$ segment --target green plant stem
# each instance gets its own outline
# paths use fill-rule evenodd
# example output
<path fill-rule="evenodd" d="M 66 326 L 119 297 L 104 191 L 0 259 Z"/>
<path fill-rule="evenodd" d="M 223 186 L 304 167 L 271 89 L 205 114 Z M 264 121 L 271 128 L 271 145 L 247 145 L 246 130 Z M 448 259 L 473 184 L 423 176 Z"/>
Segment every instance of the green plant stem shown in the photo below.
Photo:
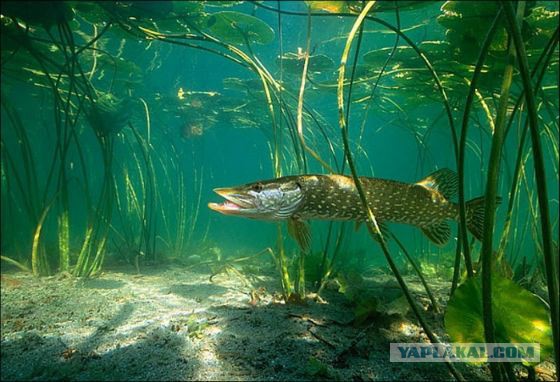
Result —
<path fill-rule="evenodd" d="M 493 240 L 496 210 L 496 201 L 502 149 L 505 135 L 505 124 L 507 117 L 507 109 L 509 101 L 509 93 L 512 82 L 515 59 L 515 51 L 513 45 L 510 45 L 504 70 L 494 132 L 492 139 L 488 168 L 485 196 L 484 228 L 481 252 L 482 270 L 482 300 L 484 331 L 486 343 L 496 343 L 494 328 L 492 302 L 492 274 Z M 491 362 L 489 366 L 492 374 L 493 380 L 502 380 L 502 374 L 498 364 Z M 523 15 L 524 7 L 524 2 L 519 3 L 518 14 Z"/>
<path fill-rule="evenodd" d="M 544 159 L 539 135 L 537 111 L 535 97 L 532 89 L 526 53 L 519 27 L 516 22 L 512 4 L 507 1 L 503 1 L 510 32 L 513 38 L 518 57 L 519 68 L 525 92 L 534 159 L 534 166 L 540 215 L 544 258 L 551 317 L 556 369 L 556 376 L 560 375 L 560 336 L 559 287 L 559 273 L 557 261 L 557 253 L 553 254 L 551 224 L 548 205 L 549 201 L 547 189 Z"/>
<path fill-rule="evenodd" d="M 278 259 L 281 276 L 281 279 L 284 301 L 288 302 L 292 293 L 292 287 L 289 274 L 285 252 L 282 230 L 282 225 L 277 223 L 277 237 Z"/>
<path fill-rule="evenodd" d="M 464 190 L 465 184 L 464 170 L 465 158 L 465 150 L 467 138 L 467 132 L 469 124 L 469 116 L 471 108 L 475 95 L 479 78 L 491 44 L 497 29 L 502 13 L 501 7 L 488 31 L 479 55 L 471 81 L 467 98 L 464 109 L 459 145 L 459 151 L 457 167 L 458 177 L 458 188 L 459 220 L 459 227 L 461 240 L 467 273 L 468 277 L 474 277 L 467 232 L 466 217 L 465 194 Z M 452 284 L 456 285 L 457 281 L 455 277 Z M 458 276 L 459 272 L 455 272 L 455 276 Z"/>
<path fill-rule="evenodd" d="M 47 259 L 45 257 L 43 252 L 40 253 L 39 247 L 41 234 L 44 223 L 50 209 L 54 202 L 54 198 L 44 209 L 40 217 L 35 230 L 33 238 L 31 255 L 31 259 L 32 271 L 35 276 L 45 275 L 49 275 L 49 271 Z"/>
<path fill-rule="evenodd" d="M 508 205 L 503 231 L 498 251 L 498 256 L 500 257 L 504 256 L 508 240 L 509 232 L 511 228 L 513 210 L 518 189 L 518 185 L 522 167 L 524 167 L 523 155 L 527 134 L 529 130 L 529 119 L 527 118 L 522 129 L 521 136 L 519 140 L 519 144 L 512 179 Z M 549 63 L 553 56 L 558 42 L 558 27 L 556 32 L 552 37 L 547 47 L 539 59 L 540 63 L 544 58 L 544 62 L 539 75 L 535 83 L 534 89 L 535 93 L 540 87 L 540 85 L 548 68 Z M 512 117 L 519 106 L 521 98 L 516 103 Z M 506 136 L 510 126 L 512 125 L 512 119 L 511 117 L 506 130 Z M 534 69 L 532 76 L 537 72 Z"/>
<path fill-rule="evenodd" d="M 392 233 L 390 235 L 395 241 L 411 265 L 418 276 L 432 304 L 433 309 L 435 313 L 440 313 L 439 305 L 438 305 L 436 300 L 429 286 L 424 277 L 420 268 L 401 242 L 397 237 L 397 236 Z"/>
<path fill-rule="evenodd" d="M 458 235 L 458 242 L 456 248 L 455 258 L 454 265 L 454 269 L 451 288 L 450 289 L 450 296 L 452 296 L 456 288 L 457 288 L 460 275 L 461 261 L 461 252 L 463 236 L 462 235 Z"/>
<path fill-rule="evenodd" d="M 382 77 L 386 72 L 387 67 L 389 63 L 393 58 L 397 50 L 400 39 L 400 35 L 396 33 L 396 37 L 391 51 L 389 55 L 386 59 L 379 73 L 376 77 L 375 82 L 369 95 L 370 99 L 366 106 L 360 127 L 359 142 L 361 142 L 365 128 L 365 125 L 367 121 L 369 112 L 373 104 L 374 96 L 376 91 L 379 86 L 379 83 Z M 398 8 L 399 7 L 395 7 L 395 14 L 396 28 L 400 30 L 401 26 L 400 15 Z"/>
<path fill-rule="evenodd" d="M 348 36 L 344 50 L 341 57 L 339 72 L 337 93 L 339 122 L 344 146 L 345 156 L 352 174 L 353 179 L 364 209 L 366 210 L 368 218 L 366 222 L 370 233 L 380 245 L 388 263 L 398 282 L 410 306 L 431 342 L 434 343 L 440 343 L 430 328 L 410 292 L 390 254 L 388 248 L 372 211 L 367 202 L 366 196 L 357 173 L 357 170 L 353 161 L 349 143 L 347 127 L 345 123 L 344 102 L 344 94 L 343 90 L 345 67 L 352 42 L 358 29 L 375 3 L 375 1 L 368 1 L 354 23 L 353 27 Z M 450 362 L 446 361 L 446 365 L 457 380 L 465 380 L 454 366 Z"/>

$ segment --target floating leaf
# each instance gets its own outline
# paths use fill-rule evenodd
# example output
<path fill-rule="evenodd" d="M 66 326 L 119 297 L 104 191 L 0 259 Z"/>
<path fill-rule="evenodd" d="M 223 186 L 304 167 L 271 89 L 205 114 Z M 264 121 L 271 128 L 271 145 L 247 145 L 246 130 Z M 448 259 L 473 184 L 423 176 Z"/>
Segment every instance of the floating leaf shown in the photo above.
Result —
<path fill-rule="evenodd" d="M 116 11 L 122 16 L 130 18 L 143 19 L 148 19 L 159 18 L 167 16 L 174 10 L 174 6 L 172 1 L 121 1 L 113 3 Z"/>
<path fill-rule="evenodd" d="M 305 2 L 312 11 L 325 11 L 331 13 L 349 13 L 347 12 L 357 13 L 361 12 L 363 4 L 362 0 L 334 1 L 306 1 Z M 436 3 L 435 1 L 415 0 L 401 0 L 397 1 L 377 1 L 373 8 L 372 12 L 378 13 L 381 12 L 386 12 L 395 11 L 395 9 L 406 10 L 415 9 Z"/>
<path fill-rule="evenodd" d="M 215 37 L 220 39 L 225 42 L 232 43 L 244 43 L 247 41 L 262 44 L 267 44 L 273 41 L 275 36 L 273 29 L 265 22 L 255 17 L 243 13 L 231 11 L 222 11 L 208 15 L 206 22 L 207 31 Z"/>
<path fill-rule="evenodd" d="M 374 50 L 365 53 L 363 57 L 365 63 L 377 67 L 379 70 L 383 66 L 385 62 L 390 55 L 393 49 L 392 47 L 383 48 Z M 392 59 L 394 63 L 394 61 L 409 61 L 414 59 L 418 57 L 415 51 L 411 47 L 407 46 L 398 46 Z"/>
<path fill-rule="evenodd" d="M 452 49 L 450 44 L 444 41 L 425 41 L 418 45 L 419 49 L 433 65 L 440 62 L 444 63 L 445 68 L 449 70 L 449 63 L 458 64 L 453 60 L 452 53 Z M 389 64 L 389 67 L 400 67 L 404 66 L 408 68 L 425 68 L 424 61 L 412 47 L 408 46 L 398 46 Z M 378 70 L 380 70 L 391 53 L 394 48 L 388 47 L 370 51 L 364 54 L 364 62 Z M 461 67 L 467 68 L 466 64 Z"/>
<path fill-rule="evenodd" d="M 244 80 L 234 77 L 227 77 L 222 80 L 223 85 L 225 89 L 238 90 L 243 91 L 247 91 L 247 86 Z"/>
<path fill-rule="evenodd" d="M 531 10 L 531 14 L 525 18 L 526 22 L 533 28 L 535 28 L 547 30 L 554 31 L 558 25 L 559 11 L 554 11 L 548 10 L 543 7 L 537 7 Z"/>
<path fill-rule="evenodd" d="M 277 61 L 278 66 L 282 65 L 284 70 L 289 73 L 296 74 L 301 74 L 303 69 L 305 59 L 305 55 L 296 53 L 289 52 L 278 58 Z M 308 71 L 311 72 L 323 72 L 332 69 L 334 66 L 334 61 L 327 56 L 320 54 L 316 55 L 309 56 Z"/>
<path fill-rule="evenodd" d="M 488 30 L 499 10 L 499 5 L 495 2 L 478 2 L 456 1 L 447 1 L 442 7 L 442 14 L 436 18 L 438 23 L 447 29 L 445 35 L 447 40 L 452 46 L 462 62 L 474 63 L 477 58 Z M 505 21 L 501 19 L 498 29 L 489 51 L 505 51 L 507 48 L 507 36 L 505 32 Z"/>
<path fill-rule="evenodd" d="M 211 1 L 207 1 L 203 2 L 205 7 L 231 7 L 243 3 L 243 1 L 237 0 L 225 0 L 217 1 L 213 0 Z"/>
<path fill-rule="evenodd" d="M 535 7 L 532 11 L 525 19 L 527 27 L 524 30 L 524 35 L 527 39 L 528 45 L 527 49 L 530 56 L 538 57 L 540 55 L 540 51 L 545 47 L 558 25 L 559 12 L 548 10 L 543 7 Z M 535 54 L 531 54 L 531 50 L 539 50 Z"/>
<path fill-rule="evenodd" d="M 331 13 L 342 13 L 350 11 L 347 4 L 347 1 L 306 1 L 305 2 L 309 7 L 311 11 L 325 11 Z"/>
<path fill-rule="evenodd" d="M 80 17 L 93 24 L 100 24 L 107 21 L 109 17 L 108 13 L 100 6 L 96 2 L 74 1 L 67 2 Z"/>
<path fill-rule="evenodd" d="M 373 8 L 373 12 L 384 12 L 395 11 L 395 9 L 399 9 L 399 11 L 409 10 L 421 8 L 426 6 L 433 5 L 437 1 L 415 0 L 399 0 L 397 1 L 377 1 Z"/>
<path fill-rule="evenodd" d="M 541 361 L 552 353 L 552 335 L 548 311 L 543 302 L 534 295 L 508 279 L 496 276 L 492 278 L 493 299 L 492 303 L 496 343 L 540 343 Z M 482 290 L 480 276 L 468 280 L 457 289 L 449 302 L 445 318 L 445 326 L 452 342 L 473 343 L 485 343 L 482 307 Z"/>
<path fill-rule="evenodd" d="M 118 98 L 114 95 L 110 93 L 105 93 L 96 98 L 87 110 L 86 115 L 91 125 L 97 133 L 103 136 L 106 136 L 113 133 L 118 133 L 128 122 L 132 114 L 131 107 L 132 106 L 130 98 Z"/>

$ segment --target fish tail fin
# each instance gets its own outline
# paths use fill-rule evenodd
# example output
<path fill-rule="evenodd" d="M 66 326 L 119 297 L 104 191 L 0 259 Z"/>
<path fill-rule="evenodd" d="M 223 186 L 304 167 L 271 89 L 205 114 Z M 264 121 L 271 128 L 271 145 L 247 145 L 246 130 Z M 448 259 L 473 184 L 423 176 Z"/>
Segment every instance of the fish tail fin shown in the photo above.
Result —
<path fill-rule="evenodd" d="M 480 241 L 482 241 L 484 229 L 485 205 L 485 197 L 483 196 L 471 200 L 466 202 L 466 222 L 468 230 L 472 233 L 474 237 Z M 501 198 L 497 196 L 496 201 L 497 205 L 501 202 Z"/>

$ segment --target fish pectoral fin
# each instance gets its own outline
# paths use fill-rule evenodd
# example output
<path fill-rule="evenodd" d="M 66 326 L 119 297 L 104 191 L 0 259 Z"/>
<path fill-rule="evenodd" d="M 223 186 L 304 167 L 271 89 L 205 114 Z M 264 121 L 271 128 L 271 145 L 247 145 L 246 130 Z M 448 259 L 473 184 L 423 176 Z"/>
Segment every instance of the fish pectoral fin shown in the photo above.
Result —
<path fill-rule="evenodd" d="M 453 171 L 447 168 L 443 168 L 432 173 L 425 178 L 418 182 L 416 184 L 429 189 L 433 189 L 438 191 L 448 200 L 454 197 L 458 192 L 458 178 L 457 174 Z"/>
<path fill-rule="evenodd" d="M 445 245 L 449 240 L 451 235 L 451 231 L 449 225 L 444 221 L 428 226 L 420 227 L 423 233 L 434 243 L 439 246 Z"/>
<path fill-rule="evenodd" d="M 298 219 L 290 218 L 288 221 L 288 233 L 295 239 L 299 246 L 302 251 L 308 253 L 310 248 L 311 236 L 310 230 L 308 225 L 303 221 Z"/>

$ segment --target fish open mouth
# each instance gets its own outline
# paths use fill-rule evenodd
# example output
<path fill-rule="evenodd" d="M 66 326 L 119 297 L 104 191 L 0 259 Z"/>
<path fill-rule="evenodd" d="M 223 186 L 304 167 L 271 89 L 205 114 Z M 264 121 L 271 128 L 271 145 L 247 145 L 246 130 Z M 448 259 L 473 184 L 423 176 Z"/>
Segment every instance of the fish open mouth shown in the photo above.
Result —
<path fill-rule="evenodd" d="M 229 188 L 217 188 L 213 191 L 221 196 L 227 200 L 221 203 L 208 203 L 208 207 L 213 210 L 219 212 L 223 214 L 234 214 L 239 213 L 252 208 L 252 205 L 241 198 L 239 194 L 236 193 L 235 189 Z"/>
<path fill-rule="evenodd" d="M 229 211 L 238 211 L 242 209 L 242 207 L 236 204 L 226 200 L 222 203 L 208 203 L 208 207 L 213 210 L 219 212 L 223 213 L 227 213 Z"/>

